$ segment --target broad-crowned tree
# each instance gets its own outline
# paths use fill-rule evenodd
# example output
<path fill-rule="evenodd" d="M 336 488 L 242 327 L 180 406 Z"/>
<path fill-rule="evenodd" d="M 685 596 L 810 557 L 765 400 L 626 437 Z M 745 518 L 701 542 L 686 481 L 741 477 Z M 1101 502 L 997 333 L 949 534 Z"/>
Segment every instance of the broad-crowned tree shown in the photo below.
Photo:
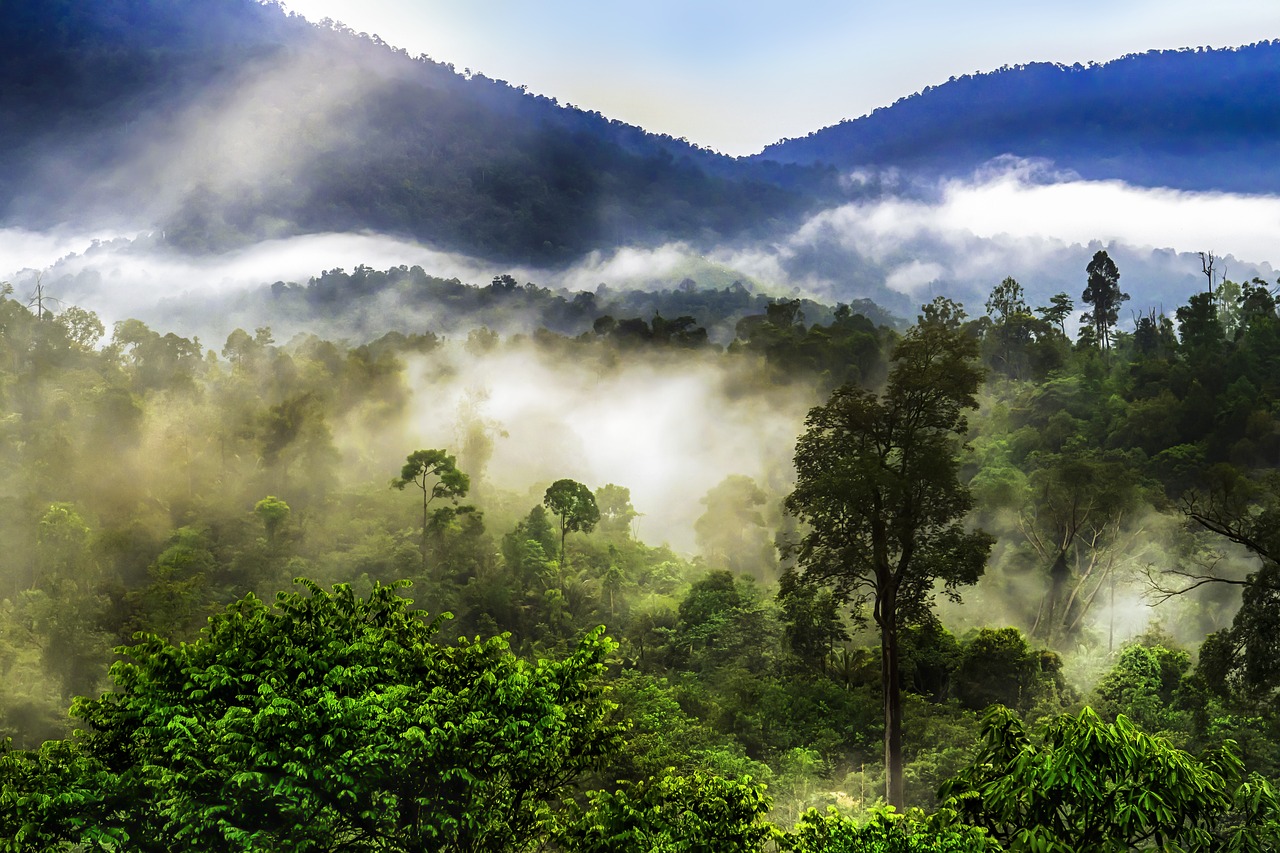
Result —
<path fill-rule="evenodd" d="M 272 606 L 249 595 L 212 619 L 197 641 L 176 645 L 146 634 L 111 669 L 116 690 L 72 707 L 82 727 L 76 738 L 48 743 L 38 752 L 0 754 L 0 838 L 15 839 L 13 849 L 63 849 L 58 843 L 140 851 L 446 851 L 523 851 L 541 846 L 566 787 L 616 747 L 621 730 L 602 682 L 605 656 L 616 646 L 598 631 L 589 632 L 564 660 L 528 662 L 513 655 L 504 637 L 439 645 L 433 640 L 437 623 L 412 610 L 395 586 L 377 586 L 363 599 L 344 584 L 327 590 L 305 580 L 306 593 L 280 593 Z"/>
<path fill-rule="evenodd" d="M 967 427 L 964 411 L 973 408 L 981 371 L 975 364 L 977 344 L 961 327 L 963 313 L 949 300 L 939 299 L 926 306 L 917 324 L 904 335 L 893 355 L 889 380 L 882 395 L 848 385 L 837 390 L 825 405 L 811 409 L 796 448 L 797 485 L 784 506 L 806 526 L 802 540 L 788 548 L 803 579 L 830 585 L 860 607 L 869 603 L 880 633 L 885 724 L 884 746 L 889 804 L 903 805 L 902 707 L 899 665 L 899 626 L 919 619 L 930 609 L 935 582 L 942 581 L 948 590 L 975 582 L 983 571 L 992 540 L 985 532 L 966 529 L 964 520 L 972 505 L 969 489 L 958 481 L 959 457 Z"/>
<path fill-rule="evenodd" d="M 570 479 L 561 479 L 554 482 L 545 492 L 543 504 L 560 518 L 560 561 L 562 568 L 565 561 L 565 538 L 568 532 L 590 532 L 600 519 L 600 512 L 594 495 L 590 489 L 583 484 Z"/>
<path fill-rule="evenodd" d="M 469 476 L 457 469 L 454 456 L 441 449 L 417 450 L 409 455 L 399 477 L 392 481 L 391 486 L 402 491 L 410 484 L 416 485 L 422 492 L 422 522 L 420 547 L 424 573 L 427 566 L 429 515 L 429 504 L 436 499 L 447 499 L 456 504 L 459 498 L 466 496 L 470 486 Z"/>
<path fill-rule="evenodd" d="M 1271 851 L 1280 839 L 1280 814 L 1274 789 L 1266 780 L 1254 775 L 1242 781 L 1242 765 L 1229 746 L 1200 758 L 1173 747 L 1168 740 L 1141 732 L 1124 714 L 1107 724 L 1092 709 L 1047 720 L 1033 737 L 1013 711 L 998 705 L 987 712 L 983 722 L 983 741 L 972 765 L 942 787 L 943 805 L 963 819 L 988 829 L 1009 851 L 1042 851 L 1046 853 L 1075 853 L 1085 851 L 1174 850 L 1202 853 L 1213 851 Z"/>

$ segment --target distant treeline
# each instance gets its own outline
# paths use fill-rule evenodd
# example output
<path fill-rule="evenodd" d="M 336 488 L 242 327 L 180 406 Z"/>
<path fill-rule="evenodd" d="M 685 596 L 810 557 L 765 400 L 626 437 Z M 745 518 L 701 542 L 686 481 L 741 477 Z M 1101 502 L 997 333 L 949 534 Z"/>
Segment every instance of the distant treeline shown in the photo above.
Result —
<path fill-rule="evenodd" d="M 539 328 L 565 336 L 592 332 L 621 339 L 667 340 L 670 322 L 679 320 L 684 328 L 702 328 L 701 342 L 725 344 L 753 329 L 768 313 L 776 302 L 795 306 L 793 312 L 777 320 L 788 325 L 829 324 L 848 314 L 862 314 L 872 327 L 900 327 L 902 322 L 867 298 L 833 306 L 803 297 L 787 299 L 759 292 L 737 280 L 723 289 L 704 288 L 688 277 L 674 287 L 657 290 L 617 289 L 601 283 L 594 292 L 545 287 L 531 282 L 520 284 L 511 274 L 496 275 L 488 285 L 467 284 L 456 278 L 445 279 L 427 274 L 421 266 L 396 266 L 383 271 L 360 265 L 349 273 L 342 269 L 328 270 L 304 283 L 277 281 L 271 285 L 267 316 L 314 324 L 335 317 L 350 317 L 370 306 L 385 306 L 388 298 L 412 313 L 431 317 L 428 328 L 443 334 L 465 333 L 480 325 L 499 331 L 531 332 Z M 385 330 L 389 318 L 380 315 L 373 324 Z"/>

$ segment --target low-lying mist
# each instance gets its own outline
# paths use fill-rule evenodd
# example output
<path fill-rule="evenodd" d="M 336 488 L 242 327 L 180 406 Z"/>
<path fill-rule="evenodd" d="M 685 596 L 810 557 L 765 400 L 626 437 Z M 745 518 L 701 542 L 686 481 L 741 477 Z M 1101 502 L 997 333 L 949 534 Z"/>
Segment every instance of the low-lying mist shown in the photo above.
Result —
<path fill-rule="evenodd" d="M 392 292 L 357 298 L 339 312 L 302 315 L 281 310 L 273 301 L 272 284 L 305 284 L 326 269 L 417 265 L 433 276 L 480 284 L 499 274 L 551 288 L 565 297 L 611 291 L 731 287 L 782 297 L 802 295 L 833 302 L 868 299 L 909 318 L 921 302 L 941 293 L 959 299 L 976 315 L 992 286 L 1009 274 L 1021 281 L 1033 306 L 1061 289 L 1076 298 L 1090 254 L 1104 244 L 1118 264 L 1135 312 L 1146 306 L 1168 312 L 1205 285 L 1197 252 L 1212 249 L 1219 257 L 1218 272 L 1237 280 L 1272 277 L 1278 257 L 1269 238 L 1280 219 L 1280 198 L 1133 188 L 1120 183 L 1075 180 L 1035 164 L 1009 160 L 966 179 L 927 184 L 897 176 L 899 194 L 828 208 L 775 240 L 699 250 L 684 242 L 595 252 L 561 269 L 501 265 L 379 234 L 316 234 L 271 240 L 224 254 L 193 254 L 168 244 L 162 231 L 135 236 L 10 229 L 0 231 L 0 279 L 11 280 L 20 299 L 35 293 L 95 309 L 106 323 L 138 317 L 159 330 L 200 337 L 203 347 L 217 351 L 233 329 L 270 326 L 277 342 L 310 332 L 359 344 L 392 329 L 407 333 L 442 332 L 447 341 L 408 365 L 409 418 L 371 426 L 367 420 L 338 426 L 333 441 L 348 459 L 372 463 L 362 476 L 392 470 L 408 450 L 421 446 L 453 447 L 468 428 L 486 433 L 490 448 L 476 479 L 537 502 L 541 488 L 554 479 L 571 476 L 595 487 L 613 482 L 631 489 L 640 537 L 692 553 L 698 547 L 694 529 L 708 491 L 734 474 L 750 477 L 776 501 L 787 490 L 793 442 L 819 392 L 805 380 L 786 387 L 756 382 L 716 353 L 631 353 L 622 359 L 560 354 L 524 339 L 538 327 L 537 317 L 510 317 L 495 330 L 508 342 L 472 347 L 447 304 L 412 303 Z M 1008 602 L 1023 600 L 1040 581 L 1020 579 L 997 561 L 980 609 L 988 621 Z M 1117 592 L 1117 624 L 1126 636 L 1167 620 L 1126 583 Z M 1006 621 L 1024 625 L 1033 616 L 1009 610 Z"/>
<path fill-rule="evenodd" d="M 818 393 L 807 380 L 781 386 L 756 381 L 747 365 L 728 364 L 718 353 L 631 353 L 622 359 L 586 349 L 568 357 L 527 342 L 500 344 L 485 353 L 469 352 L 463 345 L 447 345 L 412 360 L 405 370 L 411 395 L 403 422 L 335 429 L 335 443 L 347 459 L 367 459 L 372 470 L 392 471 L 408 450 L 420 447 L 462 447 L 470 431 L 479 431 L 485 452 L 459 458 L 480 486 L 528 496 L 530 506 L 541 502 L 543 490 L 554 480 L 571 477 L 595 489 L 610 483 L 629 488 L 638 517 L 633 528 L 640 539 L 691 554 L 698 550 L 694 527 L 706 508 L 701 502 L 708 492 L 730 475 L 746 475 L 779 499 L 790 483 L 793 442 Z"/>
<path fill-rule="evenodd" d="M 1104 246 L 1118 265 L 1131 312 L 1168 311 L 1205 286 L 1198 252 L 1212 250 L 1218 258 L 1217 273 L 1239 281 L 1274 278 L 1278 258 L 1272 237 L 1280 220 L 1280 198 L 1137 188 L 1113 181 L 1080 181 L 1019 160 L 998 163 L 969 179 L 927 184 L 900 179 L 899 193 L 822 210 L 794 230 L 765 241 L 700 248 L 686 242 L 595 251 L 566 266 L 553 268 L 497 263 L 377 233 L 315 234 L 271 240 L 222 254 L 190 254 L 167 244 L 162 231 L 134 237 L 0 229 L 0 276 L 31 291 L 38 273 L 47 291 L 68 304 L 92 305 L 108 321 L 133 317 L 215 342 L 237 328 L 271 324 L 281 338 L 308 331 L 354 339 L 374 337 L 387 330 L 428 331 L 444 325 L 441 306 L 366 301 L 355 316 L 289 317 L 274 313 L 266 292 L 273 281 L 303 284 L 324 270 L 420 265 L 429 275 L 481 285 L 502 274 L 569 294 L 611 289 L 669 290 L 689 281 L 701 288 L 724 288 L 736 282 L 752 291 L 780 297 L 804 296 L 833 303 L 869 299 L 898 316 L 912 317 L 921 302 L 942 294 L 968 304 L 970 314 L 978 314 L 991 288 L 1008 275 L 1020 281 L 1034 306 L 1061 290 L 1078 301 L 1091 255 Z M 530 332 L 533 324 L 514 322 L 500 332 Z"/>

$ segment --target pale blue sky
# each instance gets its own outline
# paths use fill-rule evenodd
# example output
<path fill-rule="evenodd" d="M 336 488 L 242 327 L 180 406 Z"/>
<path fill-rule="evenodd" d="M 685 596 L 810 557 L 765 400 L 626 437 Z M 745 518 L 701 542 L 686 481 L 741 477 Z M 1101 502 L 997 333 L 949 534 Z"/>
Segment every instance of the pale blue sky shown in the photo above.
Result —
<path fill-rule="evenodd" d="M 416 54 L 421 53 L 609 116 L 736 155 L 753 153 L 772 142 L 858 116 L 955 75 L 1033 61 L 1090 62 L 1157 48 L 1232 46 L 1280 37 L 1280 4 L 1272 0 L 1219 0 L 1211 6 L 1197 0 L 1076 0 L 1070 3 L 1029 0 L 903 0 L 899 2 L 716 0 L 646 0 L 642 3 L 560 0 L 285 0 L 287 7 L 314 21 L 328 16 Z"/>

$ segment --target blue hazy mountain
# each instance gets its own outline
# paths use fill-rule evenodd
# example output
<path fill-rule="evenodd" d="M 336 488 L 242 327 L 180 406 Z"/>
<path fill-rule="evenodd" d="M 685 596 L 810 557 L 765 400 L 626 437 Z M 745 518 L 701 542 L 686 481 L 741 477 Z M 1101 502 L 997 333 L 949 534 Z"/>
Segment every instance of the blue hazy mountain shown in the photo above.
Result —
<path fill-rule="evenodd" d="M 1092 179 L 1118 179 L 1138 185 L 1245 192 L 1280 193 L 1280 41 L 1224 50 L 1193 49 L 1149 52 L 1089 66 L 1037 63 L 952 79 L 865 116 L 767 147 L 756 159 L 795 164 L 829 164 L 841 168 L 891 167 L 934 174 L 962 174 L 1002 155 L 1050 160 L 1056 167 Z"/>
<path fill-rule="evenodd" d="M 712 242 L 751 234 L 801 213 L 836 185 L 829 171 L 744 162 L 526 93 L 523 89 L 420 57 L 338 26 L 317 27 L 275 5 L 251 0 L 25 0 L 0 18 L 0 223 L 41 225 L 73 219 L 125 217 L 163 229 L 169 241 L 186 249 L 219 249 L 254 240 L 306 232 L 372 230 L 402 235 L 483 257 L 556 263 L 606 245 L 675 239 Z"/>
<path fill-rule="evenodd" d="M 1233 51 L 1160 51 L 1090 67 L 1037 64 L 955 79 L 864 117 L 771 146 L 755 157 L 736 159 L 525 92 L 522 87 L 457 70 L 337 26 L 322 27 L 257 0 L 23 0 L 0 18 L 0 225 L 44 226 L 61 222 L 119 222 L 132 228 L 160 228 L 167 242 L 190 251 L 218 250 L 268 238 L 329 231 L 379 231 L 490 259 L 556 265 L 621 244 L 682 240 L 695 247 L 771 238 L 809 213 L 848 197 L 837 176 L 850 169 L 887 166 L 926 175 L 967 173 L 1002 154 L 1044 159 L 1087 178 L 1116 178 L 1140 185 L 1280 193 L 1280 44 L 1261 44 Z M 854 192 L 878 193 L 874 180 Z"/>

